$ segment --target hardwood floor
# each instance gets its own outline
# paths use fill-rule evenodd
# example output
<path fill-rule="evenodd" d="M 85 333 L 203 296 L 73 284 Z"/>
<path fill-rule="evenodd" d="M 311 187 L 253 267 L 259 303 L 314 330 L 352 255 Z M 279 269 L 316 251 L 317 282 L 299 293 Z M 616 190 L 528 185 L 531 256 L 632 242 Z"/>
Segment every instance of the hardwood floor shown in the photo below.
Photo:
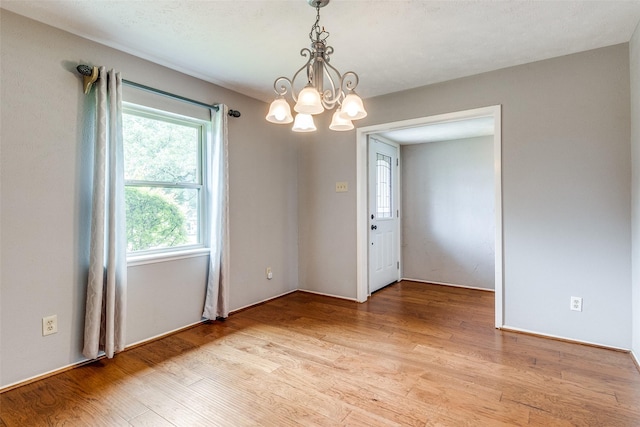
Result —
<path fill-rule="evenodd" d="M 640 426 L 640 376 L 629 354 L 493 329 L 493 293 L 404 281 L 384 289 L 363 304 L 298 292 L 232 315 L 223 323 L 205 324 L 119 354 L 112 360 L 103 360 L 0 394 L 0 426 L 173 426 L 385 426 L 389 425 L 430 426 L 568 425 L 601 426 Z"/>

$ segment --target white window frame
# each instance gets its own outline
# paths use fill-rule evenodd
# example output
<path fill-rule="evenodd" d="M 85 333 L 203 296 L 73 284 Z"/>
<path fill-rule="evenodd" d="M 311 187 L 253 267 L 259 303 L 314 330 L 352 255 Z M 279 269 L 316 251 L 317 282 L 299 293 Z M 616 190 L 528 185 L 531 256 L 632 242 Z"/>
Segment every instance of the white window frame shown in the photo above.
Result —
<path fill-rule="evenodd" d="M 208 216 L 206 211 L 207 193 L 206 183 L 209 172 L 207 159 L 209 154 L 208 142 L 211 137 L 211 122 L 204 120 L 177 114 L 128 102 L 123 102 L 123 113 L 167 122 L 197 128 L 199 136 L 198 151 L 199 183 L 185 183 L 161 181 L 125 180 L 125 187 L 152 187 L 197 189 L 199 194 L 198 207 L 198 243 L 185 244 L 171 247 L 127 252 L 128 266 L 206 255 L 209 251 L 204 242 L 206 233 Z"/>

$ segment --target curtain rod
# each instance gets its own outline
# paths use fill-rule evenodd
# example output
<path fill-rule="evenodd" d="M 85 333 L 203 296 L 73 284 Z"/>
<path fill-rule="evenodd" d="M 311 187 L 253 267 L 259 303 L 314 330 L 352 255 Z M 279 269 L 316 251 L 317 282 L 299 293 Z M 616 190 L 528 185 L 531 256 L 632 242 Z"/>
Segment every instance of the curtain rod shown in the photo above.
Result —
<path fill-rule="evenodd" d="M 161 90 L 127 80 L 122 79 L 123 84 L 139 89 L 172 98 L 195 105 L 207 108 L 212 108 L 218 111 L 219 109 L 219 105 L 212 105 Z M 85 95 L 88 92 L 91 86 L 99 77 L 99 71 L 97 67 L 92 67 L 82 64 L 77 66 L 77 70 L 83 77 Z M 228 115 L 232 117 L 240 117 L 241 113 L 237 110 L 229 109 Z"/>

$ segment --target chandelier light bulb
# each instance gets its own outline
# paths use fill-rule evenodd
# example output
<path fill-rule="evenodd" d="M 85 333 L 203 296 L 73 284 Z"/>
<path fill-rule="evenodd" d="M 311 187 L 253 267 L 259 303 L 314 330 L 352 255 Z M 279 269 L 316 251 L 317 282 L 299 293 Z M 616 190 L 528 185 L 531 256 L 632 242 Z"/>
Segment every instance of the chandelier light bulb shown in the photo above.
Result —
<path fill-rule="evenodd" d="M 351 118 L 355 117 L 358 113 L 358 109 L 356 104 L 352 103 L 348 103 L 346 108 L 345 111 L 346 115 L 350 117 Z"/>

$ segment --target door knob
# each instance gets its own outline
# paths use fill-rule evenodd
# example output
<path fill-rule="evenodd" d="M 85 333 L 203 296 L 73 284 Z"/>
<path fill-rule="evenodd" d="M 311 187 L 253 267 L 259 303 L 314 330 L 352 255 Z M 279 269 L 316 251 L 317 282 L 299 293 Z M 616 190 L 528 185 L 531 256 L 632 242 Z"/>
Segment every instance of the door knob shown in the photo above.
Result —
<path fill-rule="evenodd" d="M 377 225 L 371 225 L 371 230 L 376 230 L 377 229 Z"/>

